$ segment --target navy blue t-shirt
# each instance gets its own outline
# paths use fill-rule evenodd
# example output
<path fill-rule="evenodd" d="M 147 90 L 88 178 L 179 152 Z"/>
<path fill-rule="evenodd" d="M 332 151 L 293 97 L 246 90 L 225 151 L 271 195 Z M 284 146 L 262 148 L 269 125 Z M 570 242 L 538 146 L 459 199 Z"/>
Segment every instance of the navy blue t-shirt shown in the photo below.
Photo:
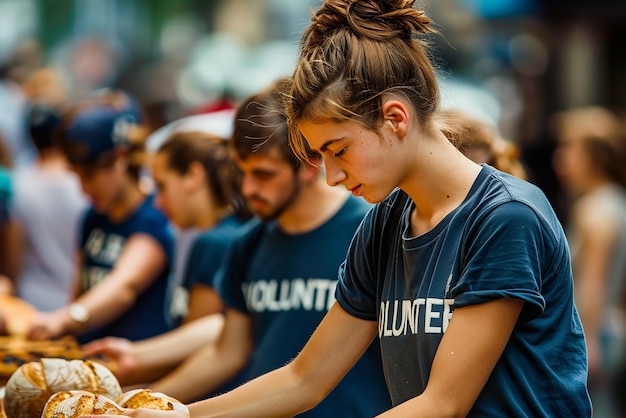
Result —
<path fill-rule="evenodd" d="M 239 231 L 245 221 L 233 214 L 222 219 L 220 222 L 210 229 L 201 233 L 194 241 L 190 250 L 183 279 L 183 283 L 186 288 L 190 288 L 196 284 L 214 287 L 214 278 L 223 261 L 226 249 L 230 241 Z"/>
<path fill-rule="evenodd" d="M 435 353 L 455 308 L 479 304 L 502 298 L 517 298 L 525 302 L 522 312 L 502 355 L 468 417 L 589 417 L 592 409 L 586 387 L 586 350 L 582 327 L 573 300 L 573 284 L 568 246 L 560 224 L 542 192 L 532 185 L 484 165 L 464 202 L 427 233 L 413 238 L 410 234 L 410 216 L 415 204 L 403 191 L 397 190 L 368 214 L 353 241 L 337 287 L 337 300 L 346 311 L 359 318 L 378 321 L 384 369 L 393 404 L 397 405 L 422 393 L 427 383 Z"/>
<path fill-rule="evenodd" d="M 196 285 L 214 287 L 215 276 L 223 261 L 226 249 L 230 241 L 240 230 L 246 221 L 235 215 L 229 215 L 220 220 L 216 225 L 209 229 L 200 233 L 194 240 L 189 251 L 185 265 L 185 270 L 180 284 L 175 284 L 176 288 L 172 295 L 173 300 L 171 303 L 172 315 L 179 325 L 187 313 L 192 287 Z"/>
<path fill-rule="evenodd" d="M 135 340 L 141 340 L 167 332 L 173 325 L 168 304 L 168 297 L 171 263 L 173 252 L 173 235 L 166 217 L 154 207 L 151 195 L 139 206 L 137 210 L 123 221 L 116 223 L 111 222 L 106 214 L 98 213 L 92 207 L 87 211 L 82 227 L 80 245 L 83 265 L 81 266 L 80 285 L 80 293 L 86 292 L 106 277 L 122 252 L 127 239 L 136 234 L 146 234 L 153 238 L 163 249 L 167 257 L 167 264 L 154 281 L 137 299 L 132 307 L 108 324 L 80 335 L 78 339 L 82 343 L 107 336 L 115 336 Z"/>
<path fill-rule="evenodd" d="M 247 369 L 250 379 L 285 365 L 300 352 L 333 303 L 338 270 L 353 236 L 365 213 L 372 206 L 361 200 L 350 196 L 341 209 L 326 223 L 307 233 L 294 235 L 283 232 L 275 222 L 252 221 L 246 232 L 230 246 L 223 268 L 218 274 L 216 285 L 225 303 L 233 308 L 250 315 L 253 323 L 254 350 Z M 331 394 L 314 409 L 301 415 L 305 417 L 371 417 L 389 408 L 391 404 L 382 373 L 379 345 L 375 342 Z"/>

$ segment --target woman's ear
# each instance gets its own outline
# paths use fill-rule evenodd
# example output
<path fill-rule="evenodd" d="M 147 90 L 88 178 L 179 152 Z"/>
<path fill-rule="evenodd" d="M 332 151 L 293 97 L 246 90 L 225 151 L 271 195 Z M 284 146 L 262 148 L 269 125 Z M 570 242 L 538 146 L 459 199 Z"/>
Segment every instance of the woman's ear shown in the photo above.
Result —
<path fill-rule="evenodd" d="M 383 125 L 387 124 L 390 128 L 398 137 L 402 138 L 407 135 L 410 118 L 410 115 L 405 104 L 397 100 L 389 100 L 384 102 L 382 107 Z"/>
<path fill-rule="evenodd" d="M 203 165 L 198 161 L 194 161 L 190 163 L 190 164 L 184 176 L 184 183 L 187 188 L 191 190 L 194 190 L 200 187 L 205 187 L 204 185 L 206 174 Z"/>
<path fill-rule="evenodd" d="M 315 158 L 310 162 L 301 161 L 299 171 L 300 176 L 307 182 L 315 181 L 319 176 L 320 172 L 322 168 L 322 161 L 320 157 Z"/>

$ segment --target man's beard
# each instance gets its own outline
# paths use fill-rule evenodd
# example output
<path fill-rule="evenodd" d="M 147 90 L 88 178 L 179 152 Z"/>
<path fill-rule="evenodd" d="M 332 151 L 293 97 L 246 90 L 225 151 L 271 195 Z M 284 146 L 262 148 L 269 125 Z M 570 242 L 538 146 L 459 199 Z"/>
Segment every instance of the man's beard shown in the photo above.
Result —
<path fill-rule="evenodd" d="M 259 213 L 255 211 L 253 205 L 248 205 L 251 211 L 258 217 L 264 221 L 267 222 L 275 220 L 281 216 L 290 207 L 300 194 L 301 190 L 301 186 L 299 182 L 295 179 L 293 183 L 294 187 L 291 193 L 283 203 L 270 213 L 265 214 Z M 266 201 L 257 196 L 251 196 L 249 200 L 256 199 Z"/>

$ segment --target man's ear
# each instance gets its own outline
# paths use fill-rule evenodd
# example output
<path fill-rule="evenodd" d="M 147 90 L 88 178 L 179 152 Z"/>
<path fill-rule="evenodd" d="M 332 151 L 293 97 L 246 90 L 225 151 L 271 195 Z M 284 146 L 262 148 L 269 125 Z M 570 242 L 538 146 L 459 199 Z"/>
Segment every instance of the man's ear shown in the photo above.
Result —
<path fill-rule="evenodd" d="M 383 125 L 388 125 L 389 127 L 398 137 L 402 138 L 407 135 L 410 118 L 410 114 L 406 105 L 402 102 L 398 100 L 388 100 L 383 103 L 382 109 Z"/>

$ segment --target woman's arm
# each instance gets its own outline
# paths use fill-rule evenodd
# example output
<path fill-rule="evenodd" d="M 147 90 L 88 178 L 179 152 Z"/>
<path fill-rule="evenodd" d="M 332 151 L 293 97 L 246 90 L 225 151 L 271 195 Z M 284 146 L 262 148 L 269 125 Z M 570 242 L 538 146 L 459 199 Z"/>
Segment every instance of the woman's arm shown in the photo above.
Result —
<path fill-rule="evenodd" d="M 122 386 L 150 382 L 161 378 L 188 357 L 201 348 L 216 341 L 221 331 L 224 321 L 223 314 L 215 314 L 203 317 L 180 326 L 166 333 L 147 339 L 135 342 L 120 338 L 109 337 L 94 341 L 83 346 L 83 351 L 89 355 L 102 354 L 114 360 L 117 366 L 116 375 Z"/>
<path fill-rule="evenodd" d="M 324 399 L 356 362 L 371 343 L 377 331 L 377 322 L 362 320 L 351 316 L 335 303 L 302 351 L 290 364 L 253 380 L 238 388 L 223 395 L 194 403 L 190 405 L 191 417 L 289 417 L 312 408 Z"/>
<path fill-rule="evenodd" d="M 435 355 L 428 383 L 422 394 L 401 404 L 389 411 L 380 415 L 381 418 L 405 417 L 465 417 L 477 399 L 507 343 L 523 306 L 523 301 L 514 299 L 499 299 L 488 303 L 455 309 L 452 318 Z"/>
<path fill-rule="evenodd" d="M 190 402 L 207 395 L 236 376 L 239 371 L 246 365 L 253 348 L 252 324 L 249 315 L 229 308 L 226 312 L 221 333 L 216 343 L 208 345 L 199 350 L 168 375 L 149 386 L 152 391 L 165 393 L 184 402 Z"/>
<path fill-rule="evenodd" d="M 151 285 L 165 267 L 168 261 L 164 250 L 155 239 L 145 234 L 136 234 L 128 239 L 121 254 L 114 267 L 102 281 L 74 300 L 87 309 L 90 318 L 86 328 L 91 329 L 96 328 L 108 323 L 117 318 L 133 305 L 137 298 L 145 289 Z M 30 338 L 37 339 L 53 338 L 68 333 L 79 333 L 83 331 L 83 325 L 72 320 L 69 315 L 67 306 L 49 313 L 40 313 L 29 335 Z"/>
<path fill-rule="evenodd" d="M 183 323 L 189 323 L 205 316 L 220 313 L 223 309 L 223 304 L 219 296 L 213 287 L 201 284 L 196 284 L 191 287 L 189 298 L 188 311 L 184 319 Z"/>
<path fill-rule="evenodd" d="M 601 372 L 600 332 L 606 312 L 609 269 L 612 254 L 616 239 L 616 224 L 610 215 L 602 216 L 603 208 L 581 205 L 572 211 L 572 224 L 578 238 L 580 245 L 573 259 L 575 291 L 575 299 L 585 334 L 587 345 L 590 378 L 596 377 L 596 373 Z"/>

